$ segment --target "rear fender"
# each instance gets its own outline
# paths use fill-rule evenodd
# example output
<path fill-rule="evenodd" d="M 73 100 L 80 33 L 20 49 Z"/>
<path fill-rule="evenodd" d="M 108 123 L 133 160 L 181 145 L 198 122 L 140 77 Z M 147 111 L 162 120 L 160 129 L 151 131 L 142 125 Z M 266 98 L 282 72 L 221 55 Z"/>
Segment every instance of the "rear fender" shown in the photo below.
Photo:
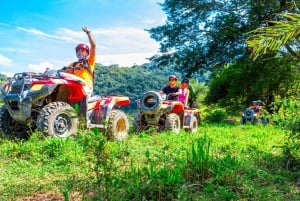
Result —
<path fill-rule="evenodd" d="M 100 124 L 103 120 L 108 121 L 109 117 L 109 116 L 115 105 L 120 106 L 118 107 L 129 105 L 130 103 L 130 101 L 128 97 L 118 96 L 108 96 L 91 103 L 89 103 L 89 107 L 88 105 L 91 120 L 95 123 Z"/>
<path fill-rule="evenodd" d="M 173 101 L 174 106 L 172 112 L 175 113 L 180 113 L 184 112 L 184 105 L 179 101 Z"/>
<path fill-rule="evenodd" d="M 130 99 L 128 97 L 120 96 L 113 96 L 112 98 L 116 105 L 120 107 L 129 105 L 130 103 Z"/>

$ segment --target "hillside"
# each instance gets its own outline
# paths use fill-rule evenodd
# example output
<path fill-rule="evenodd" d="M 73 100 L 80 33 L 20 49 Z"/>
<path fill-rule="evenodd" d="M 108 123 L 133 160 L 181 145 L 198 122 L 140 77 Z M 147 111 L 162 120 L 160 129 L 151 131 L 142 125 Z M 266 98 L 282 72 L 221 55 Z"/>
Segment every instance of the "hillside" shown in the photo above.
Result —
<path fill-rule="evenodd" d="M 158 91 L 168 84 L 168 75 L 176 73 L 179 77 L 180 80 L 182 77 L 179 72 L 174 72 L 174 70 L 166 68 L 162 69 L 158 68 L 153 68 L 148 64 L 140 66 L 134 66 L 130 68 L 121 67 L 117 66 L 102 66 L 101 64 L 97 64 L 95 68 L 95 79 L 94 94 L 103 95 L 115 94 L 127 96 L 131 99 L 131 105 L 124 108 L 126 112 L 133 112 L 137 109 L 136 106 L 136 101 L 139 100 L 144 93 L 150 90 Z"/>

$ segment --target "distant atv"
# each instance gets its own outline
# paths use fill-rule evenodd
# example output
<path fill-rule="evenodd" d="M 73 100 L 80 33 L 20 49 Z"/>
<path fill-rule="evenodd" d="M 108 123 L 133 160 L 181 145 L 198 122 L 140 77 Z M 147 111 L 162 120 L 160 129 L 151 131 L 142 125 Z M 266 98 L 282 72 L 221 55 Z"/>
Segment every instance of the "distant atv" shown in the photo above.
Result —
<path fill-rule="evenodd" d="M 149 91 L 144 94 L 141 99 L 138 103 L 138 112 L 134 119 L 133 125 L 136 132 L 140 132 L 150 127 L 150 126 L 154 127 L 159 131 L 168 130 L 177 133 L 182 129 L 191 132 L 196 132 L 200 121 L 200 113 L 198 109 L 194 108 L 185 108 L 183 104 L 179 101 L 163 100 L 162 95 L 157 92 L 153 91 Z"/>
<path fill-rule="evenodd" d="M 265 125 L 268 123 L 268 119 L 267 118 L 263 116 L 262 107 L 262 102 L 260 101 L 252 101 L 256 104 L 254 105 L 258 104 L 255 107 L 251 106 L 247 108 L 242 112 L 241 123 L 242 124 L 246 124 L 247 122 L 251 122 L 253 124 L 261 123 Z"/>
<path fill-rule="evenodd" d="M 97 128 L 107 134 L 110 139 L 121 140 L 125 139 L 128 135 L 129 125 L 128 119 L 124 112 L 115 108 L 115 106 L 124 106 L 130 104 L 129 98 L 122 96 L 93 96 L 86 102 L 86 94 L 84 90 L 86 83 L 83 79 L 74 75 L 55 70 L 51 70 L 42 74 L 38 74 L 29 72 L 17 73 L 5 83 L 1 89 L 1 94 L 4 104 L 0 109 L 0 133 L 10 137 L 23 138 L 29 137 L 31 132 L 36 128 L 40 131 L 49 136 L 64 138 L 76 134 L 78 129 L 79 120 L 79 116 L 83 116 L 84 126 L 87 128 Z M 75 110 L 84 107 L 86 108 L 84 114 Z"/>

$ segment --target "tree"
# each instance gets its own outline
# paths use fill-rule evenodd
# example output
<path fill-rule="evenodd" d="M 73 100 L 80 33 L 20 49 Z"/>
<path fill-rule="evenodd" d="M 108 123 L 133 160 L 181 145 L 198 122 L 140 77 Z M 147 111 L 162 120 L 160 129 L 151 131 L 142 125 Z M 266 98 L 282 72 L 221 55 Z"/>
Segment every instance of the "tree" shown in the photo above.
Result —
<path fill-rule="evenodd" d="M 265 26 L 252 31 L 253 35 L 248 39 L 247 43 L 252 52 L 251 55 L 255 60 L 262 57 L 261 54 L 268 54 L 271 52 L 284 57 L 290 56 L 291 61 L 293 58 L 298 63 L 300 59 L 300 14 L 291 14 L 281 14 L 279 15 L 281 19 L 277 21 L 271 21 L 272 26 Z M 299 82 L 300 78 L 299 72 L 300 68 L 299 64 L 296 64 L 294 74 L 296 78 L 294 85 L 296 89 L 289 97 L 285 97 L 279 96 L 280 99 L 275 101 L 273 109 L 278 112 L 272 115 L 272 117 L 277 124 L 288 130 L 287 134 L 290 140 L 283 146 L 286 160 L 285 161 L 287 168 L 297 168 L 297 164 L 296 160 L 299 160 L 299 156 L 300 142 L 300 114 L 299 110 L 300 104 L 300 86 Z"/>
<path fill-rule="evenodd" d="M 161 5 L 163 10 L 167 16 L 167 20 L 164 25 L 152 28 L 148 30 L 152 38 L 160 43 L 160 50 L 163 54 L 161 58 L 164 64 L 175 66 L 179 70 L 185 72 L 187 76 L 191 75 L 196 72 L 214 71 L 220 69 L 225 65 L 233 62 L 240 57 L 247 55 L 247 50 L 245 40 L 249 37 L 248 33 L 276 17 L 275 13 L 279 13 L 285 11 L 295 11 L 298 3 L 299 6 L 299 1 L 293 0 L 288 1 L 278 0 L 253 0 L 249 1 L 239 0 L 231 0 L 225 1 L 217 0 L 213 1 L 203 0 L 199 1 L 191 0 L 166 0 Z M 157 64 L 159 59 L 155 57 Z"/>
<path fill-rule="evenodd" d="M 299 85 L 300 75 L 297 69 L 297 61 L 291 62 L 291 56 L 287 56 L 283 58 L 274 55 L 265 55 L 259 59 L 252 61 L 248 58 L 241 59 L 233 64 L 227 66 L 217 73 L 213 75 L 209 83 L 210 90 L 206 98 L 206 103 L 219 103 L 223 105 L 230 105 L 235 106 L 238 108 L 250 103 L 254 100 L 261 99 L 266 105 L 268 110 L 271 110 L 271 103 L 278 97 L 289 97 L 299 93 L 300 89 Z"/>
<path fill-rule="evenodd" d="M 0 86 L 1 88 L 3 84 L 7 81 L 7 77 L 4 75 L 0 73 Z M 3 102 L 1 98 L 0 99 L 0 105 L 2 105 L 2 101 Z"/>
<path fill-rule="evenodd" d="M 151 37 L 160 42 L 160 49 L 163 54 L 161 58 L 155 57 L 156 64 L 162 63 L 166 66 L 173 66 L 180 70 L 188 76 L 197 73 L 209 71 L 213 77 L 210 81 L 210 88 L 207 99 L 212 103 L 220 102 L 231 105 L 237 101 L 241 104 L 245 104 L 253 98 L 262 98 L 268 104 L 272 102 L 277 95 L 287 97 L 292 93 L 297 91 L 297 78 L 296 67 L 298 64 L 293 61 L 290 53 L 286 51 L 285 57 L 279 57 L 279 55 L 272 53 L 267 54 L 254 61 L 249 59 L 250 53 L 246 41 L 254 32 L 251 32 L 259 27 L 274 26 L 273 22 L 282 18 L 278 13 L 299 12 L 300 1 L 294 0 L 253 0 L 249 1 L 239 0 L 231 0 L 225 1 L 217 0 L 213 1 L 177 0 L 166 0 L 161 5 L 167 16 L 167 20 L 164 25 L 153 28 L 149 30 Z M 293 44 L 290 48 L 296 48 Z"/>

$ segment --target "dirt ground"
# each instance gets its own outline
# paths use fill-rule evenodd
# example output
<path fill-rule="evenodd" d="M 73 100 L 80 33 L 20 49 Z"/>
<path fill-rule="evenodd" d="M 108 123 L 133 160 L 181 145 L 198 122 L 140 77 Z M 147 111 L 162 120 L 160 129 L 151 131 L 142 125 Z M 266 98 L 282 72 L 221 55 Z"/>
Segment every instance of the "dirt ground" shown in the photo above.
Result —
<path fill-rule="evenodd" d="M 33 195 L 26 197 L 18 199 L 17 201 L 65 201 L 65 199 L 62 194 L 60 194 L 53 192 L 47 192 L 45 193 L 37 193 Z M 82 195 L 80 193 L 76 192 L 69 194 L 69 199 L 72 201 L 81 201 L 82 199 Z"/>

